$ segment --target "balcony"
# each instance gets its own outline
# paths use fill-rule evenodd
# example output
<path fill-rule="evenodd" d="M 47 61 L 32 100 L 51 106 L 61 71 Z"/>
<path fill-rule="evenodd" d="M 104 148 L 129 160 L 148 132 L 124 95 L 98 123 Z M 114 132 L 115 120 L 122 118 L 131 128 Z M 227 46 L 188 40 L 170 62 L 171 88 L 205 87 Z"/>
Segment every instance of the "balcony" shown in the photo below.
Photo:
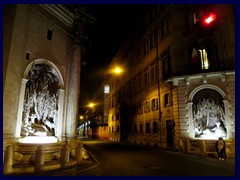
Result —
<path fill-rule="evenodd" d="M 174 70 L 172 69 L 169 71 L 163 71 L 163 80 L 166 80 L 173 77 L 177 76 L 181 76 L 197 74 L 208 73 L 224 71 L 230 71 L 235 70 L 235 60 L 231 59 L 227 60 L 220 62 L 215 66 L 213 66 L 208 69 L 202 69 L 200 66 L 194 67 L 190 64 L 187 66 L 177 66 Z"/>

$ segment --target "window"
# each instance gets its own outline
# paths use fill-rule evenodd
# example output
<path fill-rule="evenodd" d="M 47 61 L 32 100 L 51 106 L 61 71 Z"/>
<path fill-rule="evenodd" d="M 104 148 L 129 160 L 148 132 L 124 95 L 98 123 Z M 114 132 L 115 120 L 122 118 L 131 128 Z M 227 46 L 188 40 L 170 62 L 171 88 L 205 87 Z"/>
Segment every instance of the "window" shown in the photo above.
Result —
<path fill-rule="evenodd" d="M 143 132 L 143 125 L 144 124 L 140 123 L 140 131 L 141 135 Z"/>
<path fill-rule="evenodd" d="M 140 103 L 138 106 L 138 110 L 137 108 L 138 114 L 142 114 L 143 112 L 143 105 Z"/>
<path fill-rule="evenodd" d="M 47 39 L 51 41 L 52 39 L 52 37 L 53 31 L 52 31 L 48 29 L 47 35 Z"/>
<path fill-rule="evenodd" d="M 107 94 L 109 93 L 110 89 L 109 85 L 105 85 L 104 88 L 104 93 Z"/>
<path fill-rule="evenodd" d="M 204 40 L 199 40 L 195 42 L 194 43 L 189 50 L 190 62 L 191 66 L 189 67 L 191 68 L 190 71 L 193 71 L 191 72 L 196 73 L 196 71 L 208 70 L 211 69 L 213 70 L 219 68 L 218 49 L 217 43 L 215 39 L 206 37 Z"/>
<path fill-rule="evenodd" d="M 209 69 L 209 65 L 208 58 L 207 54 L 206 49 L 201 49 L 197 50 L 199 51 L 201 62 L 201 68 L 204 69 Z"/>
<path fill-rule="evenodd" d="M 209 69 L 209 64 L 208 55 L 206 49 L 198 49 L 198 50 L 194 47 L 192 50 L 192 54 L 191 58 L 192 70 L 193 68 L 196 72 L 196 70 L 201 70 L 199 69 L 204 70 Z"/>
<path fill-rule="evenodd" d="M 151 107 L 152 111 L 158 109 L 158 98 L 154 98 L 156 99 L 152 99 L 152 102 Z"/>
<path fill-rule="evenodd" d="M 160 25 L 160 38 L 163 39 L 168 33 L 168 24 L 167 20 L 164 20 Z"/>
<path fill-rule="evenodd" d="M 152 34 L 149 40 L 150 51 L 154 46 L 154 34 Z"/>
<path fill-rule="evenodd" d="M 117 115 L 116 113 L 116 120 L 119 120 L 120 118 L 119 112 Z"/>
<path fill-rule="evenodd" d="M 156 82 L 156 65 L 155 64 L 151 66 L 151 85 L 154 85 Z"/>
<path fill-rule="evenodd" d="M 148 26 L 149 22 L 149 15 L 146 15 L 145 20 L 145 26 Z"/>
<path fill-rule="evenodd" d="M 137 110 L 138 106 L 136 105 L 134 105 L 132 109 L 132 113 L 134 116 L 137 115 Z"/>
<path fill-rule="evenodd" d="M 146 101 L 144 107 L 145 114 L 146 113 L 150 111 L 150 106 L 148 101 Z"/>
<path fill-rule="evenodd" d="M 157 122 L 153 122 L 153 134 L 157 134 Z"/>
<path fill-rule="evenodd" d="M 139 73 L 138 76 L 138 83 L 137 81 L 138 85 L 138 88 L 136 88 L 140 91 L 142 88 L 142 81 L 143 83 L 142 78 L 143 80 L 142 76 L 143 78 L 142 73 Z"/>
<path fill-rule="evenodd" d="M 164 107 L 171 106 L 172 104 L 172 94 L 170 93 L 168 93 L 164 95 Z"/>
<path fill-rule="evenodd" d="M 146 133 L 149 134 L 150 134 L 150 123 L 146 123 Z"/>
<path fill-rule="evenodd" d="M 147 88 L 149 83 L 148 84 L 149 79 L 148 81 L 149 77 L 148 69 L 147 68 L 144 72 L 144 88 Z"/>
<path fill-rule="evenodd" d="M 26 60 L 29 60 L 30 58 L 30 52 L 26 52 L 25 57 Z"/>
<path fill-rule="evenodd" d="M 161 55 L 161 57 L 163 64 L 163 78 L 165 78 L 165 79 L 170 76 L 171 72 L 170 63 L 170 57 L 169 50 L 166 51 L 166 52 Z"/>
<path fill-rule="evenodd" d="M 114 116 L 112 114 L 112 121 L 114 121 Z"/>
<path fill-rule="evenodd" d="M 112 125 L 112 133 L 114 133 L 114 127 Z"/>
<path fill-rule="evenodd" d="M 138 61 L 140 61 L 140 59 L 141 59 L 143 55 L 143 51 L 142 48 L 139 47 L 138 50 L 137 54 L 138 52 Z"/>
<path fill-rule="evenodd" d="M 147 54 L 148 50 L 148 43 L 146 42 L 144 42 L 143 47 L 143 55 L 145 56 Z"/>
<path fill-rule="evenodd" d="M 136 135 L 137 131 L 137 124 L 134 124 L 134 132 Z"/>
<path fill-rule="evenodd" d="M 133 82 L 133 89 L 132 87 L 133 94 L 137 93 L 137 77 L 134 77 Z"/>
<path fill-rule="evenodd" d="M 117 127 L 117 133 L 119 133 L 119 129 L 120 129 L 118 125 Z"/>

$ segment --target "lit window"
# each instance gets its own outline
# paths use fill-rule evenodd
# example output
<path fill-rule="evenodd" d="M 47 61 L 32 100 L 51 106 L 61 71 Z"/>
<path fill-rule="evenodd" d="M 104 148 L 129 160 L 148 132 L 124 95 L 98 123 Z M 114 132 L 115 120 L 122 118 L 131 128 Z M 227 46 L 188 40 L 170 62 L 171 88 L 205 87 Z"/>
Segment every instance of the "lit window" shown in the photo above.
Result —
<path fill-rule="evenodd" d="M 201 68 L 204 69 L 209 69 L 209 63 L 206 50 L 204 49 L 200 49 L 198 50 L 200 54 L 201 64 Z"/>
<path fill-rule="evenodd" d="M 172 104 L 172 94 L 170 93 L 168 93 L 164 95 L 164 107 L 169 106 L 173 105 Z"/>
<path fill-rule="evenodd" d="M 108 94 L 110 90 L 110 89 L 109 85 L 105 85 L 104 88 L 104 93 Z"/>
<path fill-rule="evenodd" d="M 150 106 L 148 100 L 147 102 L 146 100 L 144 109 L 145 113 L 150 111 Z"/>
<path fill-rule="evenodd" d="M 158 99 L 156 98 L 154 99 L 152 99 L 152 103 L 151 106 L 152 110 L 154 110 L 158 109 Z"/>

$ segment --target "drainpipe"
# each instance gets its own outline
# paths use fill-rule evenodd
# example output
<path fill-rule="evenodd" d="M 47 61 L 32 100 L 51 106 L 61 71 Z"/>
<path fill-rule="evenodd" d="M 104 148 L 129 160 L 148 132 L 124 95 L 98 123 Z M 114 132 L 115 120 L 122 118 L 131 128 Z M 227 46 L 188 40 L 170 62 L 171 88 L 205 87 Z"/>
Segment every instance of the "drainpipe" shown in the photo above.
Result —
<path fill-rule="evenodd" d="M 159 74 L 160 76 L 159 69 L 159 60 L 158 45 L 158 37 L 157 26 L 156 29 L 155 37 L 156 49 L 156 61 L 157 69 L 156 73 L 157 77 L 158 93 L 158 104 L 159 106 L 158 113 L 160 125 L 160 138 L 161 148 L 163 147 L 162 138 L 162 118 L 161 120 L 162 116 L 161 108 L 160 91 L 160 79 Z"/>

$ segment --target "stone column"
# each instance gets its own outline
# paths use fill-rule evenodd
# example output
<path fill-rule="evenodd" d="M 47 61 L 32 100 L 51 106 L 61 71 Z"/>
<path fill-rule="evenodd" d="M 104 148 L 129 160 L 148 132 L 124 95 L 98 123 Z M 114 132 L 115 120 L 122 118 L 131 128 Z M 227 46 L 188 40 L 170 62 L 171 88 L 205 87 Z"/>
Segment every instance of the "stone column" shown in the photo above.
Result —
<path fill-rule="evenodd" d="M 58 118 L 57 127 L 57 131 L 56 135 L 60 141 L 62 140 L 62 136 L 64 131 L 63 132 L 63 128 L 65 128 L 65 124 L 63 124 L 63 117 L 64 101 L 64 90 L 62 89 L 60 89 L 58 90 L 59 94 L 58 111 Z"/>
<path fill-rule="evenodd" d="M 69 144 L 66 143 L 66 145 L 65 143 L 61 150 L 60 160 L 61 168 L 63 168 L 68 167 L 70 158 L 70 152 L 71 148 L 70 148 Z"/>
<path fill-rule="evenodd" d="M 68 82 L 68 94 L 67 111 L 66 132 L 67 138 L 70 139 L 74 138 L 77 136 L 77 132 L 78 110 L 79 98 L 80 90 L 80 76 L 81 62 L 81 58 L 83 57 L 85 45 L 87 38 L 84 31 L 85 25 L 88 21 L 88 17 L 87 19 L 85 12 L 84 14 L 80 9 L 76 8 L 74 14 L 73 33 L 73 41 L 72 58 L 70 64 Z"/>
<path fill-rule="evenodd" d="M 36 151 L 35 158 L 34 172 L 37 174 L 39 174 L 43 172 L 44 170 L 44 146 L 38 146 Z"/>
<path fill-rule="evenodd" d="M 16 130 L 15 137 L 20 137 L 21 131 L 22 120 L 22 116 L 24 101 L 25 94 L 26 84 L 28 80 L 26 79 L 22 79 L 21 88 L 19 98 L 18 112 L 17 119 Z"/>
<path fill-rule="evenodd" d="M 80 164 L 82 161 L 82 155 L 83 147 L 82 143 L 79 143 L 76 149 L 76 153 L 75 158 L 77 162 L 77 164 Z"/>
<path fill-rule="evenodd" d="M 228 139 L 232 139 L 233 134 L 232 131 L 233 130 L 230 124 L 231 124 L 232 120 L 230 117 L 229 112 L 230 114 L 229 109 L 229 104 L 228 100 L 223 100 L 224 106 L 225 115 L 225 119 L 227 131 L 227 137 Z"/>
<path fill-rule="evenodd" d="M 4 157 L 4 161 L 3 174 L 10 174 L 12 171 L 13 153 L 13 148 L 11 145 L 6 147 L 6 151 Z"/>
<path fill-rule="evenodd" d="M 78 110 L 80 86 L 80 74 L 81 54 L 81 47 L 74 45 L 73 46 L 73 53 L 71 62 L 69 70 L 68 94 L 67 113 L 67 127 L 66 129 L 67 133 L 67 137 L 73 138 L 76 137 L 78 114 Z"/>
<path fill-rule="evenodd" d="M 193 117 L 192 108 L 193 104 L 194 103 L 190 102 L 188 104 L 188 114 L 189 128 L 189 136 L 190 138 L 194 138 L 194 128 L 193 125 L 194 127 L 193 122 Z"/>

